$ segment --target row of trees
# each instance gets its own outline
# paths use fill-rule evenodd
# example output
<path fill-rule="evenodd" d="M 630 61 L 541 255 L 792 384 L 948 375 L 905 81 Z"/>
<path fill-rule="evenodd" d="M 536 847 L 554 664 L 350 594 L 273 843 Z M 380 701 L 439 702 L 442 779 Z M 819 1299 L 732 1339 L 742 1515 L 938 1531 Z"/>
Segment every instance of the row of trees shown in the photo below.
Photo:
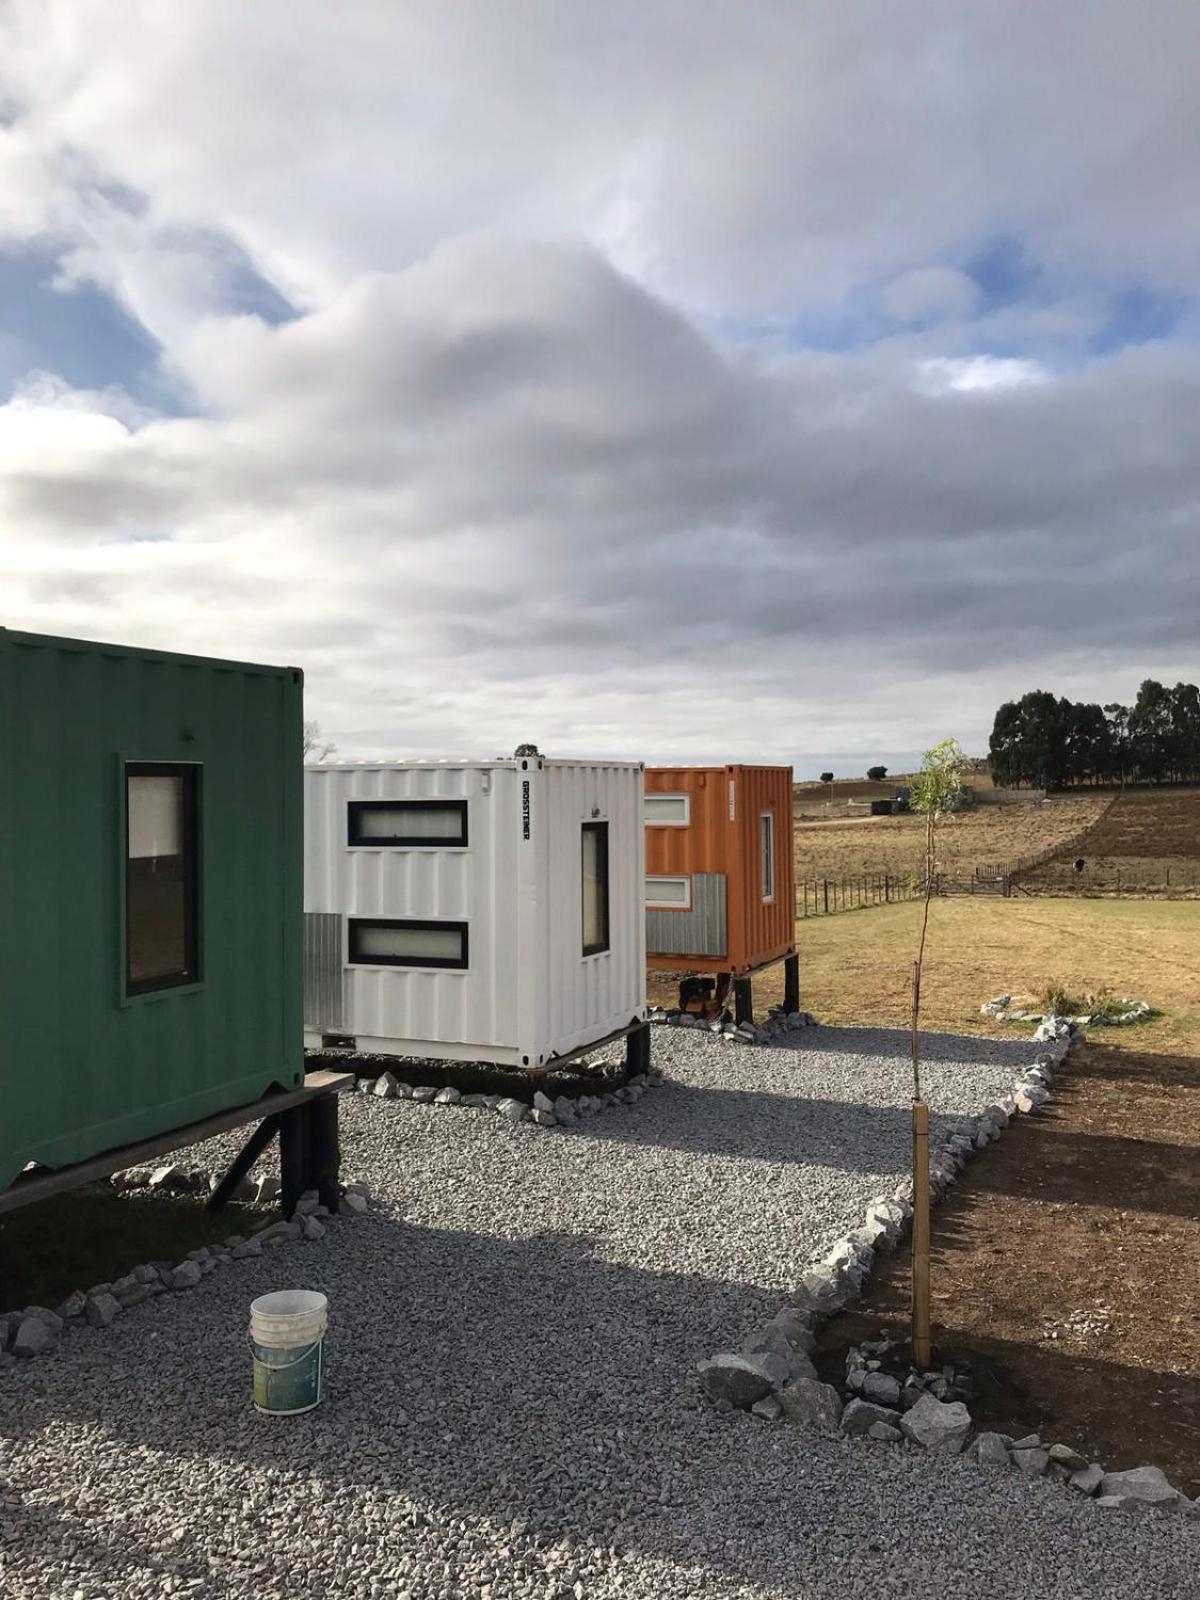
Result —
<path fill-rule="evenodd" d="M 989 747 L 993 780 L 1000 786 L 1027 784 L 1052 790 L 1069 785 L 1134 782 L 1154 784 L 1200 780 L 1200 688 L 1180 682 L 1170 689 L 1153 680 L 1143 681 L 1133 706 L 1078 703 L 1038 690 L 1001 706 L 996 714 Z"/>

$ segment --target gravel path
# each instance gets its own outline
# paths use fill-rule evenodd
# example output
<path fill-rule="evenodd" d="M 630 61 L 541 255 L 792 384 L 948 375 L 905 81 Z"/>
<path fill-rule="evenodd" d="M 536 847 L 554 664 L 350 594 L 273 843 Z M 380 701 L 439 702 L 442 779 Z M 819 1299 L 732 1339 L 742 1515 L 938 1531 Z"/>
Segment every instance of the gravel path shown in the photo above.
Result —
<path fill-rule="evenodd" d="M 673 1600 L 734 1597 L 1017 1596 L 1184 1600 L 1197 1594 L 1200 1524 L 1106 1512 L 1051 1486 L 893 1447 L 821 1438 L 793 1426 L 716 1413 L 697 1399 L 689 1368 L 775 1310 L 800 1268 L 861 1219 L 864 1203 L 903 1175 L 909 1117 L 905 1035 L 885 1030 L 808 1029 L 788 1048 L 730 1047 L 691 1032 L 655 1029 L 655 1056 L 675 1081 L 568 1131 L 513 1127 L 494 1115 L 348 1097 L 342 1102 L 346 1174 L 370 1181 L 383 1203 L 366 1217 L 336 1224 L 329 1240 L 230 1265 L 192 1292 L 147 1302 L 104 1332 L 74 1331 L 54 1358 L 0 1373 L 0 1592 L 9 1600 L 187 1595 L 255 1600 L 374 1596 L 413 1600 Z M 245 1322 L 251 1297 L 287 1285 L 319 1288 L 331 1297 L 327 1403 L 310 1417 L 264 1420 L 249 1408 Z M 1032 1044 L 931 1036 L 928 1097 L 942 1119 L 981 1109 L 1033 1056 Z"/>

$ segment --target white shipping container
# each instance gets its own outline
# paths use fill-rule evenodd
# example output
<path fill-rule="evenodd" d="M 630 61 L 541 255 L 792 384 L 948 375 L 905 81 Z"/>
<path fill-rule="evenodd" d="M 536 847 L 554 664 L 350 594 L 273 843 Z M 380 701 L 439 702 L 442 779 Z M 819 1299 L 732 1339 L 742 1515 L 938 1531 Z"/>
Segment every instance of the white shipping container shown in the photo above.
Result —
<path fill-rule="evenodd" d="M 305 1044 L 318 1047 L 326 1036 L 352 1036 L 359 1051 L 537 1067 L 580 1051 L 643 1020 L 646 1012 L 643 768 L 640 764 L 560 761 L 531 756 L 480 762 L 338 762 L 305 768 Z"/>

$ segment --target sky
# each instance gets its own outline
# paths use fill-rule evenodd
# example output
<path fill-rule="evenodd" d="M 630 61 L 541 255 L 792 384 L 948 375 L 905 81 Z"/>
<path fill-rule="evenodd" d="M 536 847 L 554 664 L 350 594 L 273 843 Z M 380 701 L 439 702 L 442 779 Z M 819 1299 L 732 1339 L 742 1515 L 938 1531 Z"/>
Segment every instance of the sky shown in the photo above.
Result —
<path fill-rule="evenodd" d="M 126 0 L 115 28 L 110 0 L 0 0 L 0 623 L 13 627 L 303 667 L 308 713 L 345 756 L 496 753 L 528 739 L 555 756 L 794 761 L 799 774 L 904 765 L 947 734 L 982 753 L 997 704 L 1035 687 L 1090 700 L 1132 699 L 1142 677 L 1197 679 L 1200 583 L 1200 7 L 1183 0 L 975 0 L 749 0 L 703 7 L 690 0 L 458 0 L 450 7 L 394 0 Z"/>

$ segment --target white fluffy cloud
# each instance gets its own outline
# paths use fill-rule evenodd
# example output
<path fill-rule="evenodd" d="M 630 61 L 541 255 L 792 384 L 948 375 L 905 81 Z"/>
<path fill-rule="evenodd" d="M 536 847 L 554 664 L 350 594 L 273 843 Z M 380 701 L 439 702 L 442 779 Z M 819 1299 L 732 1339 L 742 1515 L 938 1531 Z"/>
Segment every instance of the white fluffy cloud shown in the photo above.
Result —
<path fill-rule="evenodd" d="M 0 21 L 0 243 L 55 249 L 62 282 L 95 282 L 157 339 L 181 405 L 172 417 L 32 374 L 0 411 L 0 580 L 10 623 L 299 663 L 308 670 L 310 707 L 345 750 L 499 749 L 529 736 L 555 751 L 789 757 L 800 750 L 909 749 L 951 730 L 979 744 L 997 699 L 1041 682 L 1101 697 L 1130 693 L 1140 674 L 1190 674 L 1200 475 L 1200 373 L 1186 341 L 1095 352 L 1117 288 L 1187 297 L 1200 290 L 1200 219 L 1181 130 L 1196 127 L 1189 71 L 1200 24 L 1189 8 L 1095 6 L 872 4 L 719 8 L 355 4 L 274 3 L 139 4 L 120 30 L 92 0 L 17 1 Z M 1000 238 L 1018 239 L 1028 289 L 1001 300 L 970 264 Z M 298 311 L 279 326 L 236 312 L 238 275 L 251 268 Z M 872 330 L 834 350 L 811 349 L 804 326 L 844 316 Z M 740 338 L 746 326 L 786 330 L 770 340 Z"/>

